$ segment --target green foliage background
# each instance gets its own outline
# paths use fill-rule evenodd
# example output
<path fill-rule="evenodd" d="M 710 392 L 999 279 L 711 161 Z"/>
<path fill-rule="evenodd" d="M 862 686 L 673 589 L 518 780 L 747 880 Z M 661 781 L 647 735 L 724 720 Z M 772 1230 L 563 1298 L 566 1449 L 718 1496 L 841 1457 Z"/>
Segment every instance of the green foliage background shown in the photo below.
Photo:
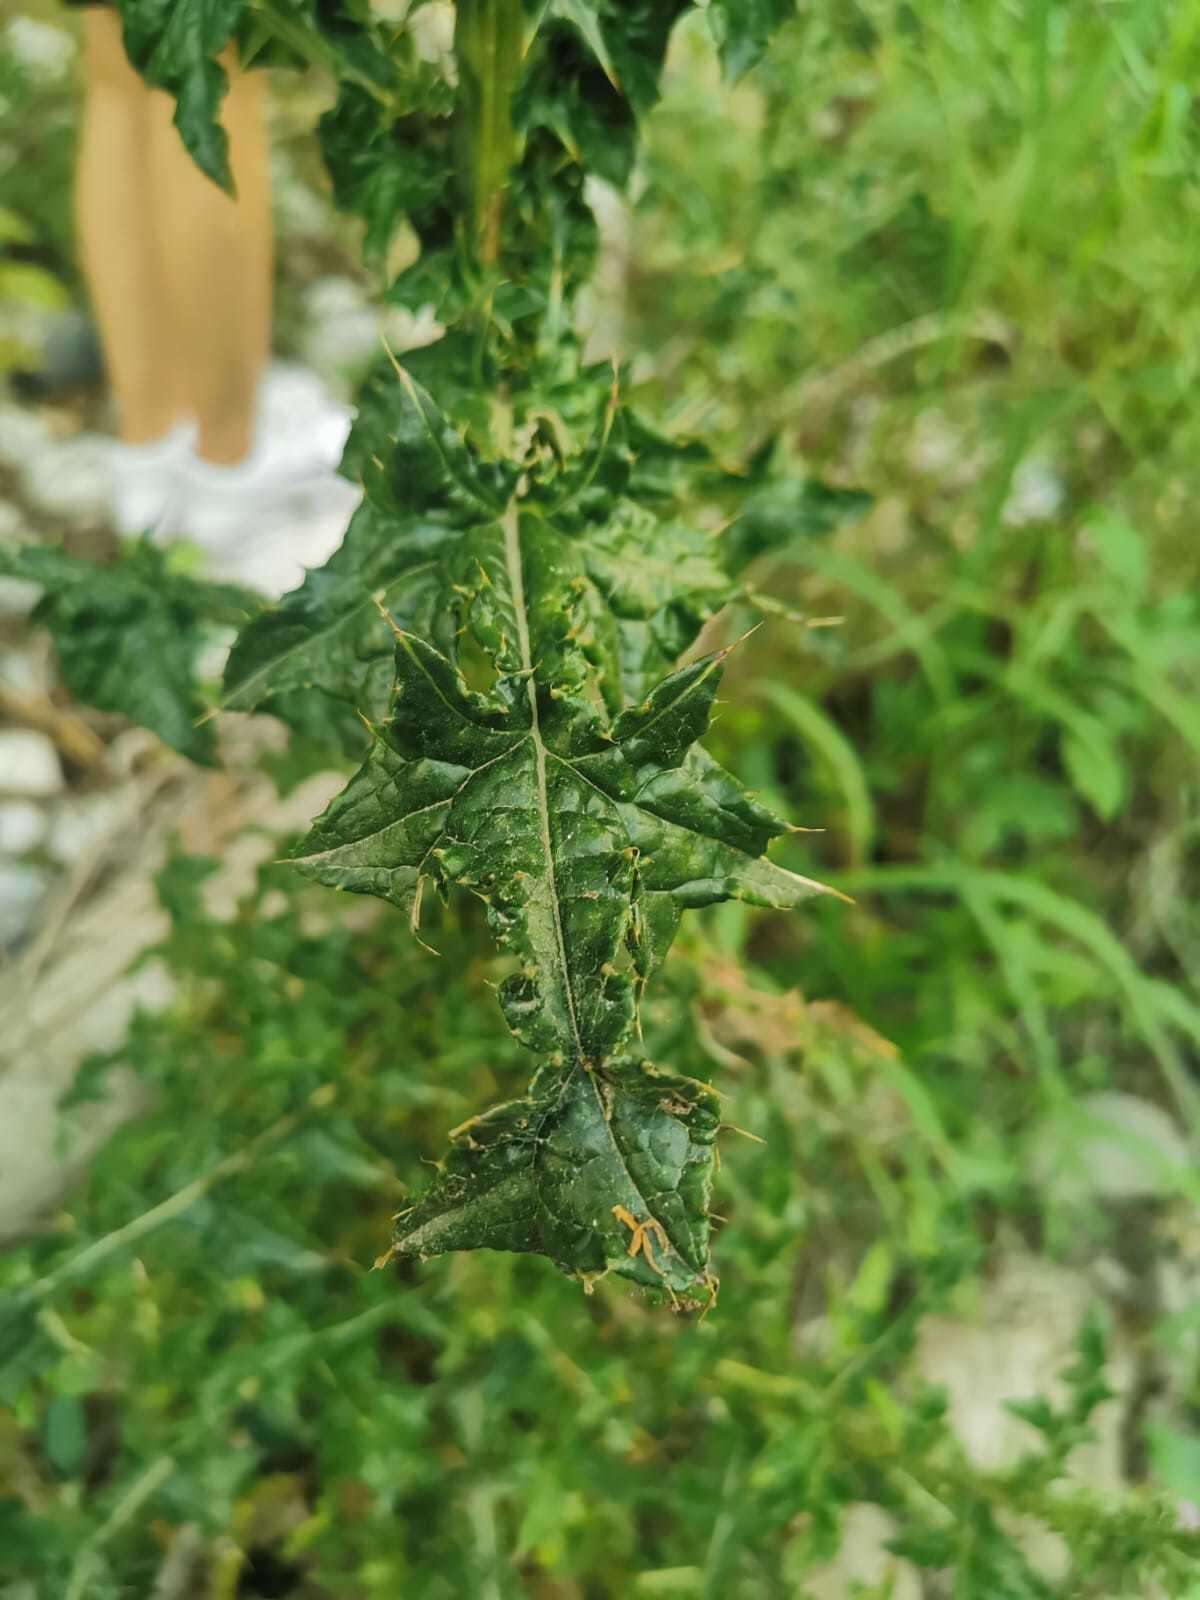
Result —
<path fill-rule="evenodd" d="M 1061 1263 L 1119 1254 L 1143 1274 L 1195 1212 L 1195 1172 L 1172 1172 L 1155 1207 L 1133 1214 L 1055 1204 L 1031 1153 L 1050 1122 L 1073 1130 L 1082 1093 L 1117 1086 L 1168 1107 L 1195 1139 L 1200 929 L 1196 906 L 1200 659 L 1194 383 L 1199 7 L 1156 0 L 1135 6 L 809 5 L 742 86 L 720 90 L 699 35 L 676 40 L 665 100 L 651 116 L 633 236 L 627 339 L 645 398 L 740 455 L 775 426 L 807 464 L 875 495 L 870 517 L 756 580 L 800 614 L 842 616 L 837 629 L 773 619 L 740 652 L 712 749 L 786 815 L 829 831 L 792 840 L 779 858 L 856 894 L 854 910 L 822 905 L 798 922 L 727 906 L 689 935 L 645 1009 L 649 1051 L 721 1087 L 728 1121 L 765 1141 L 723 1140 L 719 1305 L 703 1322 L 676 1320 L 605 1285 L 588 1299 L 541 1261 L 483 1254 L 404 1268 L 400 1285 L 367 1269 L 421 1159 L 440 1155 L 446 1127 L 521 1083 L 522 1062 L 493 1017 L 498 966 L 473 912 L 447 914 L 422 953 L 395 915 L 350 928 L 326 896 L 272 867 L 233 923 L 210 922 L 199 899 L 204 864 L 179 862 L 163 877 L 183 998 L 170 1017 L 140 1023 L 125 1052 L 152 1089 L 149 1113 L 115 1142 L 54 1232 L 0 1259 L 7 1294 L 46 1285 L 0 1332 L 0 1573 L 55 1598 L 149 1593 L 173 1529 L 198 1527 L 213 1596 L 802 1597 L 852 1502 L 884 1506 L 932 1595 L 975 1598 L 1195 1594 L 1197 1546 L 1175 1521 L 1174 1501 L 1199 1498 L 1191 1317 L 1156 1323 L 1152 1292 L 1083 1326 L 1067 1399 L 1028 1408 L 1030 1455 L 994 1475 L 971 1469 L 910 1357 L 924 1318 L 974 1304 L 1004 1252 L 1020 1247 Z M 1102 1395 L 1105 1346 L 1116 1336 L 1173 1356 L 1170 1409 L 1151 1435 L 1137 1422 L 1126 1454 L 1135 1486 L 1118 1505 L 1051 1484 Z M 1013 1518 L 1033 1518 L 1065 1534 L 1072 1564 L 1048 1578 L 1023 1555 Z M 798 1335 L 803 1307 L 827 1319 L 819 1349 Z M 784 997 L 794 986 L 846 1010 L 805 1011 Z M 846 1020 L 850 1013 L 900 1047 L 896 1056 Z"/>

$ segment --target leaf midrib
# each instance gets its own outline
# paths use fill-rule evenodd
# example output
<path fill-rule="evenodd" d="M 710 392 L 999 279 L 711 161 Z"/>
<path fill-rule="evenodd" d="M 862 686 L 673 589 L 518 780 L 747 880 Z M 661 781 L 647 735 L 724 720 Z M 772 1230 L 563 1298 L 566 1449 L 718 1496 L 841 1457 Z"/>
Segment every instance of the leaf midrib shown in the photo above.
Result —
<path fill-rule="evenodd" d="M 575 1066 L 582 1064 L 584 1053 L 570 976 L 555 870 L 555 858 L 551 831 L 546 773 L 546 749 L 541 733 L 538 701 L 527 614 L 520 546 L 519 509 L 514 500 L 505 511 L 501 520 L 504 536 L 506 568 L 513 599 L 513 607 L 531 720 L 529 735 L 534 754 L 536 804 L 541 842 L 546 862 L 553 922 L 571 1033 L 575 1048 Z"/>
<path fill-rule="evenodd" d="M 507 508 L 500 522 L 504 531 L 506 567 L 513 598 L 514 612 L 531 718 L 529 738 L 534 752 L 536 800 L 541 841 L 547 865 L 547 875 L 563 986 L 575 1049 L 575 1060 L 563 1081 L 563 1090 L 586 1065 L 567 960 L 555 869 L 555 856 L 551 831 L 546 766 L 547 749 L 541 734 L 537 691 L 526 607 L 520 544 L 520 515 L 515 499 Z M 588 1071 L 587 1077 L 618 1160 L 633 1193 L 637 1195 L 647 1215 L 664 1226 L 671 1252 L 688 1267 L 687 1262 L 631 1172 L 620 1144 L 611 1129 L 594 1071 Z"/>

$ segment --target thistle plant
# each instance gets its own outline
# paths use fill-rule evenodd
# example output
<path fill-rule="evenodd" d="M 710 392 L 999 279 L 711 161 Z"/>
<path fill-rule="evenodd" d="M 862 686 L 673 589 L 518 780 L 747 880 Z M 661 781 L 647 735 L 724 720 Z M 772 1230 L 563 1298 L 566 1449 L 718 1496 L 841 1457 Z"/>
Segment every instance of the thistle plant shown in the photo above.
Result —
<path fill-rule="evenodd" d="M 620 371 L 584 362 L 573 313 L 598 249 L 587 180 L 623 185 L 633 167 L 638 119 L 653 103 L 671 27 L 690 6 L 680 0 L 458 0 L 452 61 L 429 61 L 417 48 L 410 17 L 384 25 L 363 5 L 121 0 L 127 50 L 147 79 L 176 96 L 179 133 L 214 182 L 229 181 L 218 113 L 230 43 L 247 59 L 310 61 L 336 73 L 339 93 L 319 132 L 337 203 L 363 216 L 368 257 L 382 263 L 401 220 L 417 234 L 420 255 L 385 291 L 392 304 L 434 308 L 445 334 L 401 363 L 383 358 L 364 389 L 342 469 L 362 482 L 362 500 L 337 554 L 273 607 L 226 589 L 155 578 L 148 546 L 114 569 L 67 572 L 63 555 L 29 550 L 9 563 L 29 576 L 55 576 L 43 614 L 59 635 L 69 681 L 81 697 L 137 715 L 194 758 L 212 755 L 191 683 L 158 677 L 149 697 L 134 670 L 111 674 L 113 631 L 151 667 L 165 634 L 186 654 L 211 620 L 245 617 L 224 672 L 223 708 L 271 712 L 338 739 L 352 711 L 369 736 L 361 766 L 298 847 L 296 868 L 322 884 L 386 899 L 418 923 L 424 892 L 475 894 L 511 970 L 498 991 L 505 1022 L 534 1058 L 528 1092 L 456 1128 L 435 1181 L 396 1221 L 394 1258 L 481 1247 L 542 1253 L 587 1284 L 612 1270 L 681 1301 L 710 1298 L 709 1201 L 720 1115 L 714 1090 L 643 1059 L 638 1004 L 685 911 L 730 899 L 786 910 L 824 889 L 767 859 L 769 841 L 788 830 L 702 748 L 729 648 L 694 654 L 703 628 L 740 591 L 739 571 L 756 553 L 823 527 L 856 508 L 857 498 L 772 476 L 769 453 L 741 471 L 721 466 L 701 444 L 668 438 L 626 404 Z M 752 66 L 788 5 L 711 0 L 706 10 L 728 71 Z"/>

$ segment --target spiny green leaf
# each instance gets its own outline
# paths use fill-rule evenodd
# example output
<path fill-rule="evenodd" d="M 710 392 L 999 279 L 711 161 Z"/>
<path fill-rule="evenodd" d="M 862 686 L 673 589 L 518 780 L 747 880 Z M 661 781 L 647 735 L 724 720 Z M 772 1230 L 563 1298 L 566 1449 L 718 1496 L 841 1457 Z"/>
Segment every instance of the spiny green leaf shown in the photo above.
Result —
<path fill-rule="evenodd" d="M 729 538 L 701 532 L 679 519 L 679 497 L 688 485 L 715 471 L 706 451 L 667 440 L 631 415 L 620 413 L 610 434 L 583 442 L 575 457 L 553 462 L 549 477 L 530 456 L 517 467 L 481 461 L 417 384 L 407 388 L 392 376 L 366 399 L 346 453 L 364 471 L 365 496 L 336 555 L 241 633 L 227 665 L 224 704 L 231 710 L 256 710 L 281 693 L 316 687 L 378 721 L 384 714 L 391 681 L 391 637 L 379 607 L 386 607 L 399 627 L 449 643 L 483 571 L 463 531 L 477 521 L 494 522 L 521 468 L 538 478 L 551 522 L 529 538 L 547 567 L 549 588 L 561 585 L 584 661 L 575 669 L 596 678 L 613 711 L 638 698 L 675 663 L 733 592 L 723 561 Z M 539 387 L 514 397 L 518 426 L 548 414 Z"/>
<path fill-rule="evenodd" d="M 619 404 L 612 378 L 583 367 L 571 332 L 572 302 L 593 262 L 599 233 L 584 191 L 588 175 L 624 184 L 632 168 L 638 119 L 653 106 L 671 30 L 690 0 L 459 0 L 455 81 L 420 61 L 411 36 L 372 21 L 366 0 L 339 0 L 300 15 L 288 0 L 257 4 L 241 39 L 337 69 L 340 93 L 321 130 L 338 203 L 366 218 L 368 251 L 382 259 L 403 211 L 422 252 L 389 293 L 409 306 L 432 304 L 451 335 L 415 360 L 449 415 L 409 378 L 369 387 L 343 468 L 362 477 L 365 497 L 335 558 L 243 631 L 227 664 L 226 705 L 342 726 L 350 708 L 365 719 L 374 741 L 360 770 L 313 828 L 297 863 L 310 877 L 391 900 L 417 917 L 423 884 L 474 892 L 513 968 L 499 994 L 508 1025 L 542 1062 L 529 1094 L 463 1128 L 439 1180 L 401 1224 L 397 1255 L 488 1245 L 541 1251 L 584 1278 L 615 1269 L 680 1295 L 707 1283 L 707 1209 L 716 1105 L 705 1087 L 658 1073 L 630 1055 L 641 989 L 669 946 L 683 909 L 726 899 L 790 908 L 822 888 L 767 861 L 766 845 L 785 829 L 701 748 L 726 652 L 678 666 L 708 620 L 733 596 L 736 567 L 813 520 L 808 507 L 761 506 L 728 537 L 735 492 L 763 487 L 757 464 L 748 482 L 717 468 L 703 448 L 662 438 Z M 149 79 L 178 97 L 180 128 L 206 171 L 228 178 L 216 115 L 225 77 L 213 57 L 232 37 L 247 0 L 122 0 L 131 55 Z M 782 0 L 753 0 L 748 11 L 713 0 L 726 66 L 738 71 L 759 53 Z"/>
<path fill-rule="evenodd" d="M 434 555 L 450 531 L 446 523 L 423 515 L 403 520 L 366 499 L 354 514 L 341 547 L 324 567 L 310 571 L 301 585 L 243 629 L 228 659 L 224 680 L 224 706 L 234 710 L 258 710 L 282 695 L 315 688 L 371 716 L 382 715 L 391 687 L 391 633 L 378 607 L 384 602 L 409 620 L 432 609 L 438 597 Z"/>
<path fill-rule="evenodd" d="M 227 89 L 227 74 L 216 58 L 233 38 L 245 7 L 245 0 L 119 0 L 125 47 L 130 59 L 150 85 L 168 92 L 176 101 L 175 122 L 185 145 L 202 171 L 227 190 L 232 187 L 225 133 L 218 120 L 220 103 Z"/>
<path fill-rule="evenodd" d="M 451 147 L 450 97 L 440 79 L 412 59 L 411 44 L 395 62 L 406 66 L 403 88 L 383 97 L 354 79 L 341 82 L 336 104 L 319 119 L 320 149 L 332 182 L 335 202 L 340 208 L 360 215 L 366 222 L 365 252 L 370 259 L 382 259 L 399 224 L 407 217 L 422 236 L 431 231 L 433 218 L 445 216 L 447 204 L 446 169 Z"/>
<path fill-rule="evenodd" d="M 517 126 L 527 133 L 545 129 L 580 169 L 620 186 L 628 180 L 634 157 L 638 116 L 649 110 L 658 97 L 658 82 L 670 32 L 676 18 L 689 8 L 688 0 L 637 0 L 616 5 L 612 0 L 554 0 L 530 51 L 526 73 L 516 98 Z"/>
<path fill-rule="evenodd" d="M 406 626 L 433 633 L 445 594 L 445 577 L 437 563 L 475 517 L 494 514 L 502 501 L 504 480 L 493 482 L 441 417 L 432 430 L 416 405 L 406 397 L 382 421 L 377 410 L 371 411 L 358 439 L 352 437 L 347 452 L 363 460 L 365 496 L 349 525 L 342 545 L 325 566 L 308 572 L 302 584 L 242 631 L 229 657 L 224 678 L 224 705 L 233 710 L 261 709 L 280 695 L 315 688 L 373 718 L 383 715 L 391 683 L 391 635 L 380 606 Z M 391 476 L 373 454 L 383 443 L 382 429 L 387 433 L 387 450 L 395 465 Z"/>
<path fill-rule="evenodd" d="M 613 88 L 620 92 L 621 86 L 595 7 L 586 0 L 550 0 L 549 13 L 573 24 L 586 42 Z"/>
<path fill-rule="evenodd" d="M 724 538 L 723 556 L 730 570 L 735 573 L 760 556 L 798 551 L 805 541 L 827 536 L 841 526 L 863 517 L 873 504 L 870 496 L 862 491 L 831 487 L 817 480 L 779 477 L 749 492 Z"/>
<path fill-rule="evenodd" d="M 592 1070 L 543 1068 L 525 1098 L 493 1108 L 453 1131 L 451 1148 L 430 1191 L 397 1219 L 393 1256 L 418 1259 L 460 1249 L 484 1248 L 543 1253 L 570 1274 L 588 1281 L 611 1271 L 679 1295 L 712 1294 L 714 1286 L 707 1268 L 710 1192 L 719 1115 L 716 1096 L 702 1083 L 664 1073 L 634 1058 L 618 1058 Z"/>
<path fill-rule="evenodd" d="M 707 12 L 724 70 L 730 78 L 740 77 L 761 59 L 774 32 L 795 13 L 795 0 L 709 0 Z"/>
<path fill-rule="evenodd" d="M 571 546 L 536 518 L 513 513 L 464 537 L 463 556 L 477 567 L 481 582 L 469 595 L 469 626 L 499 676 L 489 695 L 470 689 L 454 662 L 419 637 L 402 632 L 397 639 L 395 708 L 367 762 L 309 834 L 299 861 L 308 874 L 338 887 L 382 895 L 413 912 L 423 879 L 468 888 L 485 900 L 496 936 L 522 960 L 521 971 L 503 986 L 501 998 L 509 1024 L 530 1048 L 572 1060 L 600 1060 L 617 1047 L 632 1022 L 634 977 L 617 969 L 621 951 L 631 946 L 637 973 L 648 973 L 681 909 L 730 898 L 781 907 L 796 905 L 821 888 L 760 858 L 769 838 L 785 829 L 709 758 L 690 749 L 707 725 L 725 651 L 667 676 L 640 705 L 608 722 L 574 675 L 583 658 L 564 624 L 556 556 Z M 638 945 L 647 918 L 659 932 L 652 955 Z"/>
<path fill-rule="evenodd" d="M 0 572 L 42 584 L 46 591 L 34 615 L 54 636 L 64 683 L 79 700 L 103 710 L 117 712 L 152 730 L 174 749 L 198 762 L 212 763 L 215 747 L 211 723 L 199 721 L 206 709 L 194 682 L 196 658 L 215 628 L 243 622 L 259 608 L 257 598 L 231 585 L 209 583 L 173 572 L 166 555 L 148 543 L 137 544 L 117 563 L 102 565 L 49 548 L 28 546 L 12 552 L 0 551 Z"/>
<path fill-rule="evenodd" d="M 642 630 L 609 649 L 608 666 L 631 682 L 645 678 L 664 646 L 645 626 L 688 592 L 686 581 L 645 565 L 662 531 L 651 510 L 630 507 L 619 492 L 635 472 L 626 438 L 601 437 L 600 455 L 580 478 L 557 432 L 549 455 L 536 452 L 498 515 L 480 463 L 422 390 L 400 374 L 405 402 L 428 436 L 413 479 L 459 509 L 436 561 L 444 598 L 433 615 L 456 622 L 437 643 L 403 627 L 396 630 L 394 702 L 365 764 L 312 828 L 295 861 L 304 873 L 330 885 L 387 898 L 417 918 L 423 883 L 467 889 L 484 901 L 492 932 L 517 965 L 499 990 L 509 1028 L 546 1063 L 530 1097 L 483 1119 L 485 1158 L 471 1147 L 417 1209 L 410 1248 L 426 1251 L 489 1243 L 541 1250 L 583 1275 L 612 1266 L 620 1213 L 659 1225 L 688 1270 L 663 1269 L 672 1289 L 702 1278 L 703 1260 L 691 1248 L 706 1226 L 700 1186 L 668 1185 L 684 1210 L 659 1215 L 643 1185 L 632 1196 L 616 1153 L 624 1140 L 648 1149 L 659 1136 L 642 1077 L 624 1064 L 641 986 L 667 950 L 682 910 L 727 899 L 792 908 L 823 888 L 765 860 L 767 842 L 785 828 L 696 745 L 706 731 L 727 650 L 663 674 L 636 698 L 608 703 L 594 688 L 602 619 L 626 607 Z M 596 581 L 591 545 L 600 533 L 612 542 L 603 588 Z M 551 1155 L 590 1177 L 563 1196 Z M 674 638 L 688 644 L 701 619 L 684 606 Z M 729 585 L 718 567 L 705 568 L 722 599 Z M 671 1139 L 687 1139 L 688 1117 L 671 1121 Z"/>
<path fill-rule="evenodd" d="M 496 936 L 522 963 L 501 988 L 501 1002 L 510 1026 L 531 1049 L 569 1059 L 601 1060 L 620 1044 L 632 1022 L 636 974 L 644 977 L 661 958 L 682 909 L 729 898 L 779 907 L 796 906 L 821 888 L 760 858 L 764 845 L 784 828 L 704 753 L 687 750 L 704 726 L 720 668 L 717 656 L 670 677 L 637 713 L 620 718 L 611 737 L 596 728 L 585 742 L 577 724 L 535 721 L 528 706 L 499 710 L 468 688 L 449 661 L 418 638 L 403 634 L 397 645 L 398 696 L 393 717 L 358 774 L 313 827 L 296 862 L 309 875 L 332 886 L 380 895 L 415 915 L 423 880 L 466 888 L 483 898 Z M 619 969 L 627 947 L 634 957 L 634 974 Z"/>

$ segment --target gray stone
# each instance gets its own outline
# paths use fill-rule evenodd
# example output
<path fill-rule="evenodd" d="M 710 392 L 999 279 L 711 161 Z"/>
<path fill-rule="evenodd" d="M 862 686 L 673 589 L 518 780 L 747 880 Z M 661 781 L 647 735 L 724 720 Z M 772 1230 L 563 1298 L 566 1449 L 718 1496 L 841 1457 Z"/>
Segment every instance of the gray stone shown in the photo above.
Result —
<path fill-rule="evenodd" d="M 24 519 L 18 506 L 9 501 L 0 500 L 0 545 L 13 545 L 18 544 L 25 529 Z"/>
<path fill-rule="evenodd" d="M 1054 466 L 1047 461 L 1030 456 L 1019 463 L 1013 474 L 1010 490 L 1002 509 L 1001 516 L 1005 526 L 1017 527 L 1038 522 L 1054 520 L 1062 510 L 1066 497 L 1065 486 Z"/>
<path fill-rule="evenodd" d="M 16 799 L 0 802 L 0 855 L 19 856 L 36 849 L 45 837 L 48 823 L 45 813 L 40 807 L 27 800 Z"/>
<path fill-rule="evenodd" d="M 64 442 L 46 445 L 26 457 L 20 465 L 22 480 L 31 500 L 39 510 L 78 523 L 102 523 L 110 517 L 111 494 L 111 442 L 97 435 L 80 434 Z"/>
<path fill-rule="evenodd" d="M 49 887 L 50 877 L 46 870 L 21 862 L 0 862 L 0 947 L 14 943 L 25 936 L 35 924 L 40 907 Z"/>
<path fill-rule="evenodd" d="M 921 1600 L 922 1588 L 919 1573 L 910 1563 L 887 1549 L 887 1545 L 900 1531 L 893 1518 L 879 1506 L 870 1502 L 859 1502 L 846 1507 L 842 1514 L 838 1555 L 833 1560 L 817 1569 L 794 1575 L 806 1600 L 843 1600 L 862 1586 L 871 1586 L 871 1593 L 886 1593 L 894 1600 Z"/>
<path fill-rule="evenodd" d="M 39 81 L 51 82 L 63 77 L 71 68 L 77 47 L 74 36 L 64 29 L 32 17 L 14 16 L 7 22 L 4 38 L 6 47 L 29 76 Z"/>
<path fill-rule="evenodd" d="M 0 410 L 0 463 L 15 469 L 23 469 L 26 463 L 51 447 L 48 429 L 40 416 L 22 407 L 4 405 Z"/>
<path fill-rule="evenodd" d="M 973 1306 L 963 1294 L 954 1314 L 930 1314 L 923 1319 L 917 1333 L 913 1371 L 923 1382 L 945 1389 L 948 1421 L 971 1464 L 981 1472 L 1009 1470 L 1037 1439 L 1033 1428 L 1007 1408 L 1008 1402 L 1041 1396 L 1060 1406 L 1067 1396 L 1063 1376 L 1076 1357 L 1079 1332 L 1096 1299 L 1088 1276 L 1013 1249 L 977 1286 Z M 1101 1405 L 1093 1415 L 1091 1437 L 1070 1455 L 1070 1475 L 1102 1492 L 1118 1490 L 1123 1482 L 1123 1430 L 1126 1402 L 1136 1375 L 1132 1351 L 1114 1334 L 1105 1376 L 1115 1398 Z"/>
<path fill-rule="evenodd" d="M 0 683 L 23 696 L 39 696 L 45 694 L 49 687 L 49 677 L 44 661 L 44 652 L 39 652 L 35 649 L 14 649 L 0 652 Z"/>
<path fill-rule="evenodd" d="M 47 798 L 58 794 L 65 786 L 57 749 L 47 736 L 34 730 L 12 728 L 0 730 L 0 794 L 37 798 Z"/>
<path fill-rule="evenodd" d="M 0 618 L 22 619 L 28 617 L 42 596 L 43 590 L 41 585 L 25 580 L 0 576 Z"/>
<path fill-rule="evenodd" d="M 64 797 L 55 808 L 50 819 L 46 853 L 60 865 L 72 865 L 118 826 L 125 807 L 121 794 L 107 791 L 83 797 L 76 796 Z"/>
<path fill-rule="evenodd" d="M 1056 1206 L 1089 1206 L 1096 1200 L 1115 1202 L 1166 1197 L 1178 1187 L 1173 1177 L 1190 1163 L 1186 1142 L 1168 1112 L 1150 1101 L 1124 1092 L 1102 1091 L 1081 1098 L 1069 1110 L 1040 1129 L 1034 1137 L 1029 1162 L 1032 1177 Z"/>
<path fill-rule="evenodd" d="M 344 276 L 329 276 L 310 285 L 304 296 L 306 330 L 303 348 L 306 361 L 329 382 L 337 384 L 347 376 L 352 377 L 367 366 L 380 352 L 381 315 L 369 302 L 363 289 L 355 280 Z"/>
<path fill-rule="evenodd" d="M 37 376 L 39 384 L 48 392 L 60 391 L 84 384 L 95 384 L 103 381 L 103 362 L 97 334 L 90 320 L 78 310 L 71 308 L 55 314 L 49 323 L 43 343 L 41 369 Z"/>

